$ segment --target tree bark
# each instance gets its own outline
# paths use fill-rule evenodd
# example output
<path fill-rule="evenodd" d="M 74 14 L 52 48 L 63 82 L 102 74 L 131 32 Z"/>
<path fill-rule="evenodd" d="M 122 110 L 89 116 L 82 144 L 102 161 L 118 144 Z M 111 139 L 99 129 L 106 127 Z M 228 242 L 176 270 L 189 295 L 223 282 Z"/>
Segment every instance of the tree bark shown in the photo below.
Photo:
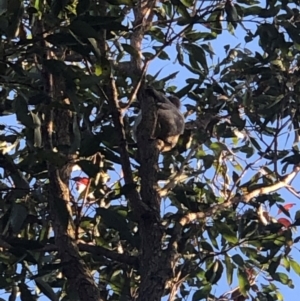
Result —
<path fill-rule="evenodd" d="M 65 91 L 64 78 L 60 76 L 51 74 L 45 67 L 42 71 L 42 77 L 44 81 L 44 91 L 50 96 L 52 103 L 41 108 L 44 117 L 42 126 L 43 146 L 51 153 L 57 148 L 66 163 L 62 166 L 55 166 L 48 161 L 49 187 L 49 192 L 48 199 L 50 212 L 55 238 L 55 243 L 58 249 L 58 256 L 62 264 L 62 272 L 67 279 L 70 290 L 78 293 L 80 300 L 85 301 L 103 301 L 100 296 L 100 292 L 85 262 L 81 259 L 75 239 L 75 228 L 73 223 L 70 205 L 70 199 L 69 182 L 73 164 L 76 155 L 71 153 L 72 134 L 73 115 L 71 111 L 64 109 L 53 109 L 51 105 L 55 102 L 67 105 L 71 105 L 70 100 L 64 97 Z M 36 27 L 40 34 L 45 32 L 42 21 L 38 21 Z M 50 50 L 47 50 L 43 58 L 44 60 L 55 59 Z M 46 49 L 51 49 L 51 46 L 43 41 L 42 49 Z"/>
<path fill-rule="evenodd" d="M 142 201 L 148 208 L 146 213 L 141 216 L 139 224 L 139 231 L 141 239 L 140 256 L 140 268 L 141 280 L 138 301 L 146 300 L 150 301 L 160 301 L 164 292 L 166 281 L 172 276 L 171 263 L 171 258 L 168 258 L 162 249 L 162 243 L 164 232 L 160 217 L 160 205 L 161 201 L 158 193 L 157 176 L 159 151 L 157 141 L 152 139 L 152 135 L 153 129 L 156 125 L 156 108 L 154 99 L 141 91 L 139 94 L 139 99 L 141 103 L 143 125 L 141 130 L 138 134 L 138 148 L 140 164 L 141 190 L 141 195 Z"/>

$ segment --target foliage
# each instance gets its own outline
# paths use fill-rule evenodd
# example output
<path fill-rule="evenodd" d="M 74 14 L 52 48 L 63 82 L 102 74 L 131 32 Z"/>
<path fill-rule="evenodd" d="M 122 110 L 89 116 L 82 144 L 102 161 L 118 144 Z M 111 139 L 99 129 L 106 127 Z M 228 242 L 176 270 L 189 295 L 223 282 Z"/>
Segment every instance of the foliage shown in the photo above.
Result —
<path fill-rule="evenodd" d="M 298 1 L 267 1 L 264 9 L 259 1 L 249 0 L 218 2 L 188 0 L 146 1 L 148 9 L 143 16 L 139 0 L 107 0 L 100 4 L 93 0 L 13 1 L 0 1 L 1 42 L 0 46 L 1 116 L 1 187 L 0 288 L 10 293 L 10 300 L 16 300 L 18 292 L 22 301 L 36 300 L 39 293 L 51 300 L 83 300 L 80 289 L 76 290 L 69 267 L 74 263 L 65 259 L 62 247 L 74 257 L 83 276 L 90 275 L 85 269 L 91 271 L 102 300 L 124 300 L 133 298 L 157 300 L 166 295 L 171 300 L 182 300 L 188 297 L 192 300 L 283 300 L 276 283 L 294 287 L 289 274 L 291 270 L 300 276 L 300 265 L 290 253 L 300 240 L 292 231 L 300 224 L 300 210 L 291 215 L 294 204 L 283 199 L 280 189 L 285 188 L 299 199 L 299 194 L 292 182 L 300 171 L 299 160 L 300 87 L 298 62 L 300 50 Z M 161 213 L 158 228 L 151 228 L 149 215 L 139 216 L 134 200 L 140 191 L 145 173 L 139 171 L 138 154 L 132 138 L 131 128 L 138 104 L 137 94 L 143 73 L 148 83 L 159 90 L 175 94 L 183 100 L 187 127 L 176 149 L 159 157 L 159 188 L 155 188 L 160 197 Z M 72 165 L 72 176 L 89 178 L 80 194 L 74 190 L 74 181 L 70 180 L 71 195 L 67 206 L 65 194 L 58 194 L 60 184 L 55 178 L 65 167 Z M 241 33 L 248 47 L 224 45 L 227 56 L 217 60 L 212 44 L 228 31 L 232 34 Z M 147 277 L 142 267 L 154 265 L 157 258 L 166 258 L 171 267 L 157 264 L 157 274 L 148 276 L 150 280 L 157 283 L 157 292 L 146 292 L 141 284 Z M 175 71 L 166 77 L 148 72 L 148 66 L 176 60 Z M 146 250 L 147 231 L 161 234 L 159 249 Z M 215 287 L 226 279 L 228 286 L 237 286 L 234 290 L 216 293 Z M 134 63 L 139 63 L 141 51 L 143 61 L 141 73 L 135 72 Z M 149 252 L 153 254 L 153 262 L 142 261 Z M 107 86 L 113 87 L 114 81 L 117 103 Z M 272 217 L 273 208 L 278 208 L 279 218 Z M 174 78 L 182 80 L 179 87 L 173 86 Z M 143 41 L 138 49 L 137 35 L 142 35 Z M 79 250 L 82 261 L 75 256 Z"/>

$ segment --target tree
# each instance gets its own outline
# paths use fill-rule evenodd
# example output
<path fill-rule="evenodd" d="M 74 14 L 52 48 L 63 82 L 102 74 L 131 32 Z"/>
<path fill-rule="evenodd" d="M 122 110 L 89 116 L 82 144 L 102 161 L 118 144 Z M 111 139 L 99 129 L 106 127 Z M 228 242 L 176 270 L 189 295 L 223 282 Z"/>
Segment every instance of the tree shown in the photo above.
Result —
<path fill-rule="evenodd" d="M 222 300 L 283 300 L 277 283 L 294 287 L 288 273 L 291 269 L 300 276 L 300 265 L 291 253 L 300 238 L 292 232 L 300 223 L 300 210 L 291 216 L 292 202 L 285 202 L 282 195 L 284 189 L 299 199 L 295 181 L 299 172 L 299 71 L 298 64 L 300 49 L 298 2 L 268 1 L 263 9 L 258 1 L 244 0 L 233 2 L 182 0 L 161 1 L 153 0 L 112 0 L 26 1 L 0 1 L 1 47 L 0 75 L 1 85 L 1 116 L 12 116 L 2 123 L 0 165 L 2 170 L 1 187 L 0 287 L 10 294 L 9 300 L 32 301 L 41 293 L 51 300 L 154 300 Z M 155 139 L 149 139 L 156 119 L 155 100 L 145 93 L 146 84 L 184 100 L 186 123 L 185 131 L 176 147 L 168 153 L 159 154 Z M 227 30 L 232 34 L 238 32 L 255 51 L 239 46 L 224 45 L 228 56 L 214 64 L 208 64 L 216 55 L 210 41 L 217 39 Z M 187 75 L 185 79 L 177 70 L 165 77 L 148 72 L 149 65 L 166 60 L 175 61 Z M 131 128 L 137 107 L 143 110 L 143 126 L 136 145 L 132 138 Z M 216 293 L 215 287 L 225 279 L 232 289 Z M 171 85 L 174 78 L 181 78 L 181 87 Z M 78 196 L 74 190 L 74 180 L 80 190 Z M 176 51 L 176 57 L 171 57 L 169 49 Z M 274 207 L 280 215 L 273 218 Z"/>

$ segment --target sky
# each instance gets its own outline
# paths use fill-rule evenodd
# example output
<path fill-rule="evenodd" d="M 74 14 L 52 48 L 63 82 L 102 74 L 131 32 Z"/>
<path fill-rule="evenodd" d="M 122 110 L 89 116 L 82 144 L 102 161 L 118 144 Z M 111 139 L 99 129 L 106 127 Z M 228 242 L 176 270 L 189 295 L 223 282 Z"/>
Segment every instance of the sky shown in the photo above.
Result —
<path fill-rule="evenodd" d="M 177 53 L 174 46 L 166 48 L 166 50 L 171 60 L 169 61 L 164 61 L 157 59 L 151 64 L 148 73 L 153 75 L 159 70 L 161 70 L 159 77 L 160 79 L 176 71 L 180 71 L 179 75 L 169 83 L 178 87 L 178 90 L 186 84 L 184 79 L 191 77 L 191 73 L 182 67 L 176 62 L 174 63 Z M 224 46 L 229 44 L 232 48 L 240 43 L 240 47 L 245 47 L 251 51 L 257 51 L 261 50 L 257 46 L 257 40 L 252 42 L 251 44 L 246 44 L 243 39 L 245 32 L 239 25 L 234 36 L 224 30 L 222 34 L 215 40 L 210 41 L 213 49 L 216 55 L 212 62 L 208 56 L 207 58 L 209 66 L 217 62 L 218 58 L 222 59 L 226 56 L 226 52 Z M 276 286 L 279 287 L 285 300 L 292 300 L 300 295 L 300 286 L 296 286 L 300 279 L 292 270 L 289 275 L 294 281 L 295 287 L 293 290 L 276 282 Z M 294 216 L 295 212 L 300 209 L 299 200 L 289 192 L 284 189 L 280 191 L 280 193 L 287 203 L 293 203 L 297 204 L 290 210 L 292 216 Z M 221 294 L 223 292 L 228 290 L 228 286 L 225 279 L 227 277 L 223 277 L 223 280 L 215 287 L 217 294 Z M 15 124 L 15 119 L 11 117 L 0 117 L 0 124 Z M 296 261 L 300 262 L 299 249 L 294 248 L 291 254 Z M 245 22 L 244 25 L 255 33 L 255 25 L 249 21 L 249 23 Z M 292 185 L 295 187 L 300 186 L 300 180 L 298 176 Z M 280 144 L 284 145 L 286 143 L 287 135 L 281 137 Z M 0 290 L 0 297 L 8 301 L 8 294 L 2 294 Z M 243 181 L 245 181 L 253 175 L 247 174 Z M 277 210 L 274 209 L 271 213 L 276 217 Z M 190 101 L 187 99 L 183 99 L 183 104 L 186 104 Z M 42 297 L 38 299 L 42 301 L 49 299 L 45 297 Z M 234 254 L 235 250 L 233 250 L 230 255 Z M 296 236 L 300 234 L 298 230 L 298 233 L 294 235 Z M 225 22 L 223 27 L 226 27 Z M 293 136 L 288 139 L 293 139 Z M 189 300 L 192 296 L 191 293 Z"/>

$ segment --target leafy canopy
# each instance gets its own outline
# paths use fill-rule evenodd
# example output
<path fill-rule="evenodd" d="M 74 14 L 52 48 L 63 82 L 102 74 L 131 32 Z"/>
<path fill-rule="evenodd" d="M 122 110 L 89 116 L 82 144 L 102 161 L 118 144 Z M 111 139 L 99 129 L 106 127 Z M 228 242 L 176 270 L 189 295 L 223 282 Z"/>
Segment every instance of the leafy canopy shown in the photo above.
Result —
<path fill-rule="evenodd" d="M 162 249 L 174 242 L 176 224 L 182 227 L 177 244 L 177 262 L 169 282 L 160 294 L 180 301 L 188 297 L 194 300 L 229 300 L 242 301 L 249 297 L 255 300 L 283 300 L 278 283 L 293 287 L 290 270 L 300 276 L 300 265 L 291 253 L 300 240 L 293 230 L 300 224 L 300 211 L 294 213 L 293 202 L 284 202 L 281 189 L 286 188 L 293 197 L 299 198 L 295 182 L 299 169 L 299 115 L 300 93 L 298 60 L 300 49 L 298 1 L 267 1 L 264 8 L 259 1 L 249 0 L 218 2 L 214 1 L 172 0 L 150 6 L 144 25 L 136 18 L 141 2 L 132 0 L 87 1 L 32 1 L 0 1 L 1 42 L 0 46 L 1 116 L 1 218 L 0 288 L 11 294 L 9 300 L 15 300 L 19 291 L 21 300 L 36 300 L 38 294 L 43 294 L 50 300 L 77 300 L 78 296 L 61 273 L 63 266 L 55 244 L 48 204 L 49 188 L 49 165 L 59 169 L 66 164 L 66 152 L 77 156 L 73 175 L 91 178 L 87 188 L 79 196 L 74 190 L 74 182 L 69 182 L 74 196 L 71 201 L 76 241 L 83 261 L 87 263 L 106 300 L 121 300 L 137 296 L 140 279 L 138 256 L 141 251 L 141 233 L 135 213 L 127 201 L 132 189 L 139 190 L 141 184 L 135 147 L 127 147 L 135 185 L 124 184 L 119 138 L 113 118 L 111 103 L 103 88 L 112 74 L 116 84 L 123 128 L 127 143 L 132 144 L 131 126 L 136 112 L 136 84 L 140 79 L 132 65 L 142 52 L 144 66 L 164 64 L 168 61 L 174 63 L 174 72 L 165 77 L 145 71 L 147 81 L 156 89 L 175 94 L 182 99 L 187 122 L 185 132 L 176 148 L 159 159 L 160 196 L 166 209 L 161 211 Z M 65 145 L 57 142 L 52 150 L 45 146 L 45 114 L 51 110 L 55 117 L 58 111 L 73 114 L 70 122 L 54 117 L 54 133 L 59 136 L 62 128 L 69 128 L 72 133 Z M 211 42 L 229 33 L 239 32 L 241 44 L 233 48 L 224 44 L 227 56 L 219 60 Z M 57 199 L 56 208 L 61 224 L 68 223 L 69 214 L 63 202 Z M 58 79 L 55 89 L 61 93 L 61 100 L 47 91 L 48 73 Z M 134 48 L 133 37 L 139 25 L 144 27 L 141 49 Z M 228 291 L 215 291 L 216 284 L 227 281 Z M 88 201 L 87 196 L 92 191 L 97 201 Z M 180 87 L 173 86 L 174 79 L 180 79 Z M 107 46 L 107 53 L 103 53 L 103 43 Z M 231 285 L 239 287 L 228 292 Z"/>

